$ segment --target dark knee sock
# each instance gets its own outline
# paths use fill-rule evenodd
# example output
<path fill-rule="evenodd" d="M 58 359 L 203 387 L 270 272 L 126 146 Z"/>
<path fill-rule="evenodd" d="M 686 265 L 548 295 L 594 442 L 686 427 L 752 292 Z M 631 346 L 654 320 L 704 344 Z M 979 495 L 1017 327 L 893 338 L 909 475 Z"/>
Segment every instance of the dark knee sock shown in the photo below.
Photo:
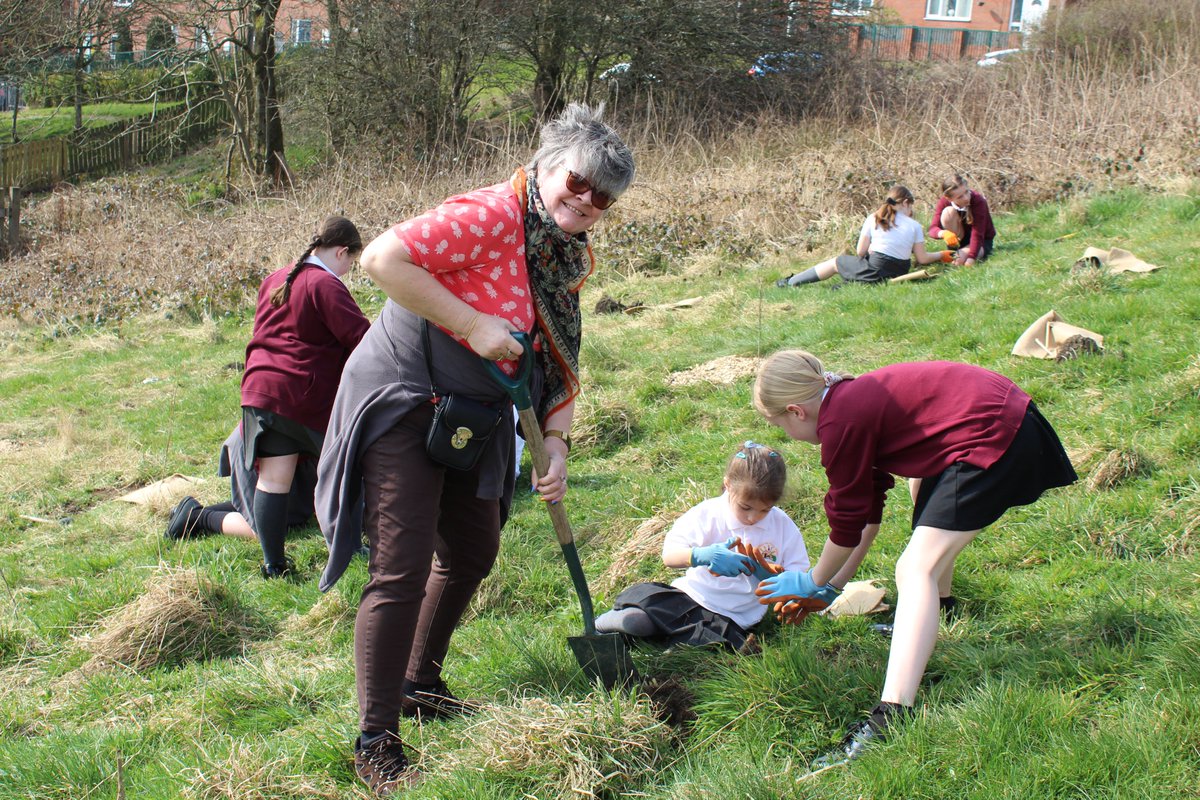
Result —
<path fill-rule="evenodd" d="M 393 732 L 387 731 L 364 731 L 360 731 L 359 746 L 360 749 L 366 749 L 380 740 L 391 737 L 399 739 L 398 735 Z"/>
<path fill-rule="evenodd" d="M 189 518 L 189 523 L 194 522 L 202 530 L 219 533 L 221 532 L 223 519 L 236 510 L 231 501 L 226 502 L 197 509 Z"/>
<path fill-rule="evenodd" d="M 255 493 L 253 505 L 254 513 L 254 527 L 264 554 L 264 562 L 268 565 L 279 565 L 284 563 L 285 547 L 284 543 L 287 530 L 287 518 L 289 493 L 275 494 L 258 489 Z"/>
<path fill-rule="evenodd" d="M 820 281 L 816 267 L 812 267 L 802 272 L 792 276 L 789 280 L 789 284 L 793 286 L 817 282 Z"/>
<path fill-rule="evenodd" d="M 595 622 L 597 631 L 610 633 L 617 632 L 639 637 L 649 637 L 658 631 L 657 626 L 645 611 L 636 607 L 629 607 L 618 610 L 612 610 L 599 616 Z"/>

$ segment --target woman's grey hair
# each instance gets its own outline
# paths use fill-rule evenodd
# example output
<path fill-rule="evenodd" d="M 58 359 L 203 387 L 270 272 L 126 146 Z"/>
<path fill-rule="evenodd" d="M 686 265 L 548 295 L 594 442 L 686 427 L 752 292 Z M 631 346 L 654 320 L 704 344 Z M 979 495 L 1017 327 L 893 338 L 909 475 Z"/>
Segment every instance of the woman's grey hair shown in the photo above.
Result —
<path fill-rule="evenodd" d="M 616 197 L 625 191 L 634 179 L 635 167 L 632 152 L 611 127 L 600 121 L 604 110 L 603 103 L 595 108 L 573 102 L 559 115 L 541 127 L 540 145 L 528 166 L 529 171 L 539 168 L 552 169 L 564 165 L 584 176 L 599 190 Z"/>

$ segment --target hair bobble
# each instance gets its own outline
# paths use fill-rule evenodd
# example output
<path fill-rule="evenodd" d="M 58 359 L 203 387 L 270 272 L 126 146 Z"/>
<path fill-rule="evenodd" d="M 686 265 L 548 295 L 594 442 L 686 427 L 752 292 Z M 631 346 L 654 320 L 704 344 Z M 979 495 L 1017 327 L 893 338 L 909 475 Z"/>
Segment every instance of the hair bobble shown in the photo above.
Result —
<path fill-rule="evenodd" d="M 827 388 L 839 383 L 843 380 L 842 376 L 830 371 L 823 371 L 823 378 L 824 384 Z"/>
<path fill-rule="evenodd" d="M 758 443 L 751 440 L 746 440 L 735 457 L 743 459 L 747 459 L 746 451 L 757 449 L 761 448 L 767 450 L 768 457 L 778 457 L 779 453 L 772 449 L 764 445 Z"/>

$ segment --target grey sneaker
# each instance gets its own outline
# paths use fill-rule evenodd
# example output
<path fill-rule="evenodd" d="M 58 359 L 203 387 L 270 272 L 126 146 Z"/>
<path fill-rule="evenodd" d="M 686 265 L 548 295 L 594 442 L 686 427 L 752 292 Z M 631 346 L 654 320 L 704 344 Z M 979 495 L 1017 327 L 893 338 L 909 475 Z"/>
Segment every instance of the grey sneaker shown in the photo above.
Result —
<path fill-rule="evenodd" d="M 355 740 L 355 772 L 376 797 L 385 798 L 391 797 L 401 790 L 414 786 L 420 779 L 420 773 L 410 764 L 402 741 L 397 737 L 390 735 L 365 748 L 361 747 L 361 738 Z"/>

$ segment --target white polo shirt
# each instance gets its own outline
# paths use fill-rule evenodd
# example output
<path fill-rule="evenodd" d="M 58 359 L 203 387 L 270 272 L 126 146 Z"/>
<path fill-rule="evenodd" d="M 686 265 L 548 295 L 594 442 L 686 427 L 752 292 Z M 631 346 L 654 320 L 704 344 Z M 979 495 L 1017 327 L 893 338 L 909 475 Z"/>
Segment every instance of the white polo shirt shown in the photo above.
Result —
<path fill-rule="evenodd" d="M 742 525 L 733 512 L 728 493 L 703 501 L 689 510 L 677 520 L 665 538 L 664 551 L 676 547 L 700 547 L 727 540 L 734 535 L 756 547 L 770 560 L 783 566 L 785 570 L 809 570 L 810 563 L 802 536 L 794 522 L 779 507 L 773 507 L 760 522 L 752 526 Z M 752 574 L 727 577 L 714 575 L 707 566 L 690 567 L 672 586 L 686 593 L 699 604 L 710 610 L 727 616 L 743 627 L 750 627 L 761 620 L 767 609 L 753 593 L 759 582 Z"/>

